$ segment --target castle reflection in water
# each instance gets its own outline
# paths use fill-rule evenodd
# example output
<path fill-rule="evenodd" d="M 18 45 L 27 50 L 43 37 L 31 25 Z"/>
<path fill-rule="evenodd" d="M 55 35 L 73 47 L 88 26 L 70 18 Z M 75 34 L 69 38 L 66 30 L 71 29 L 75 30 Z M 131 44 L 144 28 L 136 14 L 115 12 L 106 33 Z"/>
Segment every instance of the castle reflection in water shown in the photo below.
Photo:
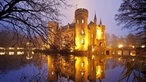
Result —
<path fill-rule="evenodd" d="M 122 71 L 128 72 L 131 71 L 131 78 L 130 76 L 128 82 L 132 82 L 134 77 L 133 72 L 134 72 L 137 78 L 139 74 L 138 73 L 136 66 L 140 67 L 140 64 L 143 64 L 144 66 L 143 70 L 141 71 L 140 76 L 142 80 L 139 82 L 145 82 L 146 80 L 145 70 L 146 66 L 146 60 L 145 58 L 127 57 L 115 55 L 116 56 L 93 54 L 85 54 L 78 56 L 73 55 L 57 54 L 47 54 L 47 55 L 40 53 L 36 53 L 29 55 L 31 54 L 25 53 L 27 54 L 19 55 L 0 55 L 0 82 L 118 82 L 119 78 L 120 79 Z M 131 67 L 129 71 L 129 67 L 134 65 L 135 66 L 134 69 L 131 69 Z M 122 82 L 126 82 L 126 79 L 122 80 L 124 81 L 119 81 Z M 138 81 L 134 79 L 134 81 L 138 82 Z"/>
<path fill-rule="evenodd" d="M 92 82 L 95 82 L 96 80 L 100 80 L 104 78 L 105 76 L 104 69 L 105 71 L 105 57 L 99 56 L 97 57 L 93 55 L 91 57 L 83 56 L 79 56 L 81 57 L 77 56 L 69 55 L 69 57 L 58 55 L 54 56 L 50 56 L 46 57 L 48 58 L 48 78 L 49 82 L 53 82 L 57 80 L 59 78 L 58 76 L 62 77 L 62 76 L 67 78 L 68 80 L 71 79 L 76 82 L 87 82 L 88 80 Z"/>

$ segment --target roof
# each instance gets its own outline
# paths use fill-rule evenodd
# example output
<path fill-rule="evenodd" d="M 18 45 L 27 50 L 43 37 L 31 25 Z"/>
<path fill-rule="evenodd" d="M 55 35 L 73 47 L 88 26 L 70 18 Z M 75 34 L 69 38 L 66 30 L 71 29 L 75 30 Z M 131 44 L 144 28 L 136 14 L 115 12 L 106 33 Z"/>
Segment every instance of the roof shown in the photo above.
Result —
<path fill-rule="evenodd" d="M 70 28 L 75 28 L 75 23 L 70 24 L 68 23 L 67 25 L 63 26 L 61 26 L 61 29 L 64 30 L 69 29 L 67 28 L 72 29 Z"/>

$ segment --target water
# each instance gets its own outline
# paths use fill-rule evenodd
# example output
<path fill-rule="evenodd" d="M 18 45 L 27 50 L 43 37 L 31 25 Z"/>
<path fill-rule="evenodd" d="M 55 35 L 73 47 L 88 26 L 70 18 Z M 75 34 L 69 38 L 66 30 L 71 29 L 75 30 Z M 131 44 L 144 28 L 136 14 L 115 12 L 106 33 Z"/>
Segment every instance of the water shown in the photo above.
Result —
<path fill-rule="evenodd" d="M 137 78 L 138 79 L 140 79 L 139 82 L 144 82 L 145 80 L 146 75 L 140 72 L 138 72 L 138 68 L 141 68 L 141 64 L 145 66 L 145 62 L 146 62 L 145 58 L 125 57 L 114 56 L 98 55 L 93 54 L 89 56 L 89 55 L 83 56 L 85 55 L 79 56 L 70 55 L 52 54 L 40 54 L 36 53 L 32 55 L 24 55 L 26 54 L 20 55 L 1 55 L 0 58 L 0 82 L 119 82 L 126 82 L 126 78 L 128 78 L 129 76 L 128 82 L 138 82 Z M 140 70 L 144 72 L 144 69 Z"/>

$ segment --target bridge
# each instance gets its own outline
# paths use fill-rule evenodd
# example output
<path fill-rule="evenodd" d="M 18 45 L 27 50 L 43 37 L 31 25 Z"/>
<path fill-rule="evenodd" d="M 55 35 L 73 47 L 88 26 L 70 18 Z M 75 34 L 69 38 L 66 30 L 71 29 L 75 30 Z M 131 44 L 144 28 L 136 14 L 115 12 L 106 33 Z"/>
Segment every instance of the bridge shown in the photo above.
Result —
<path fill-rule="evenodd" d="M 124 47 L 120 48 L 106 48 L 106 55 L 113 55 L 126 56 L 136 56 L 136 48 L 127 47 Z"/>

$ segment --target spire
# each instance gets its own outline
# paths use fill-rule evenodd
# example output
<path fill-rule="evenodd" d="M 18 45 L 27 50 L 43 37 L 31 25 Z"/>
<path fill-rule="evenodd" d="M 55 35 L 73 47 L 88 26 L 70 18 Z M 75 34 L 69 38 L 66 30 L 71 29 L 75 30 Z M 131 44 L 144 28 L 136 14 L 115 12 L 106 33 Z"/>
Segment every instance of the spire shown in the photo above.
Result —
<path fill-rule="evenodd" d="M 96 12 L 94 18 L 94 23 L 96 24 L 97 23 Z"/>
<path fill-rule="evenodd" d="M 100 18 L 100 25 L 102 25 L 102 20 Z"/>

